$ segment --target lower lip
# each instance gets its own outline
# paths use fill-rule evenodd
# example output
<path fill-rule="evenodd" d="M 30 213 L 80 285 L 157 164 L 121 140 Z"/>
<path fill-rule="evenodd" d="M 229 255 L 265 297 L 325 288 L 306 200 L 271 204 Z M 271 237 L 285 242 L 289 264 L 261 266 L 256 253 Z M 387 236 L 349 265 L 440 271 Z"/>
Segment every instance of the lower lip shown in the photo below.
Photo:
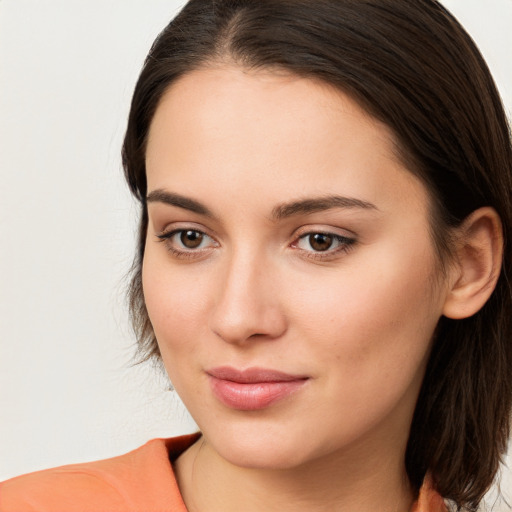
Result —
<path fill-rule="evenodd" d="M 285 398 L 299 390 L 305 383 L 308 379 L 300 379 L 288 381 L 241 383 L 220 379 L 210 376 L 210 384 L 213 392 L 217 399 L 225 405 L 233 409 L 250 411 L 264 409 L 272 404 Z"/>

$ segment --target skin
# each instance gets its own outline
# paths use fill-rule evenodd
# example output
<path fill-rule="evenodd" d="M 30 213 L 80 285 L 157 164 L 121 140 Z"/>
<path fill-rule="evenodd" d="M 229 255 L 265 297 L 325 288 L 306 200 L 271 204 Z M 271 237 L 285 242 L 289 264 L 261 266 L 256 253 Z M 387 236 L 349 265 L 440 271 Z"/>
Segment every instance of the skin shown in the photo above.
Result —
<path fill-rule="evenodd" d="M 180 488 L 189 511 L 275 511 L 408 511 L 415 496 L 407 484 L 404 463 L 405 446 L 434 331 L 456 276 L 441 276 L 429 230 L 429 197 L 423 184 L 397 158 L 392 133 L 341 92 L 319 82 L 270 71 L 249 71 L 225 65 L 193 71 L 172 85 L 163 98 L 152 121 L 147 148 L 149 226 L 143 266 L 143 293 L 165 366 L 175 388 L 203 432 L 203 437 L 177 460 L 175 467 Z M 226 365 L 239 369 L 262 367 L 308 377 L 298 391 L 258 411 L 235 410 L 221 403 L 213 393 L 206 370 Z M 281 205 L 335 195 L 356 200 L 365 205 L 342 206 L 286 209 Z M 182 229 L 205 233 L 198 248 L 186 249 L 178 233 L 163 240 L 158 237 Z M 342 238 L 326 251 L 313 250 L 310 233 L 332 233 Z M 202 210 L 182 197 L 201 203 Z"/>

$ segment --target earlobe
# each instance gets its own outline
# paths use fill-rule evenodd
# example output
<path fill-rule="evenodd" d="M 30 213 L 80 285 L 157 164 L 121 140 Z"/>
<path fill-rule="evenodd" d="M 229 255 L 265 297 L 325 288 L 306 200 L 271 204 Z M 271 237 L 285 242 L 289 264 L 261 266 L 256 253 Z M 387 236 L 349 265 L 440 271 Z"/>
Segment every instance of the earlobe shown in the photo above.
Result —
<path fill-rule="evenodd" d="M 496 285 L 501 269 L 503 250 L 503 235 L 501 221 L 497 212 L 492 207 L 484 207 L 475 211 L 466 218 L 459 229 L 455 263 L 452 269 L 453 282 L 450 287 L 443 309 L 444 316 L 454 319 L 463 319 L 471 316 L 481 309 L 492 293 Z"/>

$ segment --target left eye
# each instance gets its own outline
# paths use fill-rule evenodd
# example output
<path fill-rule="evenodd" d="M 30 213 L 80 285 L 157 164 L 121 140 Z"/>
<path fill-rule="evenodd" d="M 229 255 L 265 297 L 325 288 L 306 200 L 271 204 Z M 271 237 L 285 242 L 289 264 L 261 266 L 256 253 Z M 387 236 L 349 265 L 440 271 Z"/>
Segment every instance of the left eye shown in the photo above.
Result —
<path fill-rule="evenodd" d="M 300 237 L 296 246 L 300 249 L 308 251 L 319 252 L 325 252 L 338 249 L 338 248 L 347 247 L 353 242 L 353 240 L 342 236 L 331 233 L 323 233 L 320 232 L 316 233 L 309 233 Z"/>

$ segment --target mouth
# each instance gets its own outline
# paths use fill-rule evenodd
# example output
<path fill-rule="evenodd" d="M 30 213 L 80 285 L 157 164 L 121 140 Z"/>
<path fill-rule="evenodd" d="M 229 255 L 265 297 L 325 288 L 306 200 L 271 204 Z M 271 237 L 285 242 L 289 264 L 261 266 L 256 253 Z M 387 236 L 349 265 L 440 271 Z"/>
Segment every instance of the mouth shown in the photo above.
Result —
<path fill-rule="evenodd" d="M 206 371 L 212 391 L 217 399 L 226 406 L 233 409 L 247 411 L 261 410 L 293 394 L 301 389 L 309 379 L 309 376 L 289 374 L 274 370 L 254 367 L 243 370 L 238 370 L 231 367 L 219 367 Z"/>

